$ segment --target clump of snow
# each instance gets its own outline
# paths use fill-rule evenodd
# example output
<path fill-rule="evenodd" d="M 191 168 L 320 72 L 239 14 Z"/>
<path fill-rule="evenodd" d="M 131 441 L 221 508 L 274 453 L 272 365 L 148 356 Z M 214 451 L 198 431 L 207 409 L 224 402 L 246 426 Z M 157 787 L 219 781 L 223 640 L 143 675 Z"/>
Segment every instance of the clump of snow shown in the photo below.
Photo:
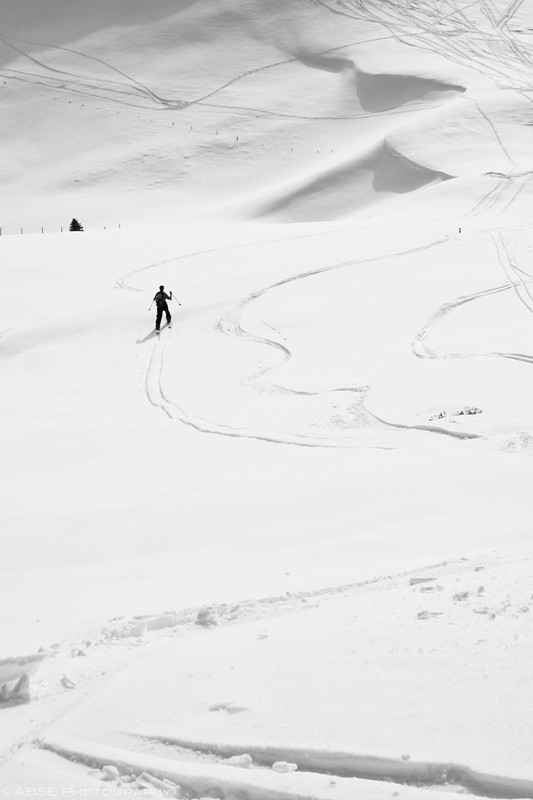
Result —
<path fill-rule="evenodd" d="M 279 773 L 288 773 L 296 771 L 298 769 L 298 765 L 292 762 L 282 761 L 276 761 L 272 766 L 272 770 Z"/>
<path fill-rule="evenodd" d="M 44 652 L 28 656 L 24 656 L 2 659 L 0 661 L 0 703 L 11 702 L 27 702 L 30 698 L 30 677 L 36 673 L 46 655 Z"/>
<path fill-rule="evenodd" d="M 232 756 L 226 760 L 227 765 L 248 769 L 252 766 L 253 760 L 251 756 L 246 753 L 242 753 L 244 754 Z"/>
<path fill-rule="evenodd" d="M 104 778 L 104 773 L 102 769 L 92 768 L 94 769 L 91 769 L 87 772 L 88 776 L 101 780 L 105 779 Z"/>
<path fill-rule="evenodd" d="M 73 689 L 76 687 L 76 683 L 67 675 L 63 674 L 60 680 L 61 684 L 66 688 L 69 689 Z"/>
<path fill-rule="evenodd" d="M 9 683 L 4 683 L 0 688 L 0 703 L 11 701 L 17 701 L 24 702 L 30 700 L 30 691 L 29 693 L 30 682 L 29 675 L 23 674 L 14 685 L 11 689 Z"/>
<path fill-rule="evenodd" d="M 179 615 L 175 613 L 166 613 L 159 616 L 150 618 L 146 622 L 148 630 L 159 630 L 170 627 L 174 627 L 179 623 L 180 619 Z"/>
<path fill-rule="evenodd" d="M 196 619 L 196 624 L 202 627 L 213 627 L 218 625 L 218 620 L 215 612 L 212 607 L 203 607 L 198 613 Z"/>
<path fill-rule="evenodd" d="M 181 797 L 181 787 L 168 779 L 161 779 L 147 772 L 143 772 L 140 776 L 135 779 L 136 787 L 140 789 L 155 789 L 160 791 L 164 797 L 178 798 Z"/>
<path fill-rule="evenodd" d="M 448 417 L 459 416 L 465 416 L 474 415 L 482 413 L 482 409 L 474 406 L 464 406 L 466 407 L 455 410 L 447 411 L 449 410 L 442 410 L 431 415 L 429 418 L 431 421 L 441 419 Z"/>
<path fill-rule="evenodd" d="M 148 628 L 147 620 L 142 620 L 138 622 L 133 623 L 123 630 L 120 635 L 122 638 L 137 637 L 143 636 L 146 632 Z"/>
<path fill-rule="evenodd" d="M 102 767 L 103 779 L 106 780 L 118 780 L 120 776 L 120 773 L 117 767 L 113 765 L 106 765 Z"/>

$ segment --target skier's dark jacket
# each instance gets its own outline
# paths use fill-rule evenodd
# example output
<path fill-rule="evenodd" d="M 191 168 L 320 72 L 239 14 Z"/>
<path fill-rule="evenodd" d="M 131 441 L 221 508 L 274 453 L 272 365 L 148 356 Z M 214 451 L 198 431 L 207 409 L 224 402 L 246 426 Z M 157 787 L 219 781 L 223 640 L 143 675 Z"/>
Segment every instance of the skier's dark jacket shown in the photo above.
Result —
<path fill-rule="evenodd" d="M 158 291 L 153 298 L 156 303 L 157 307 L 162 307 L 166 306 L 166 301 L 173 299 L 163 291 Z"/>

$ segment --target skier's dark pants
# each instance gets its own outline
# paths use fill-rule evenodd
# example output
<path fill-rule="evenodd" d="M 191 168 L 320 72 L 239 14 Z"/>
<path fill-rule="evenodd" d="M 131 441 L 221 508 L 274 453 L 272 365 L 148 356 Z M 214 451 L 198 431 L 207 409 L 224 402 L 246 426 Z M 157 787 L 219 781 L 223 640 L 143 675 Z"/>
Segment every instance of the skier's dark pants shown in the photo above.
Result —
<path fill-rule="evenodd" d="M 156 330 L 160 330 L 160 326 L 163 314 L 164 312 L 166 316 L 167 325 L 171 322 L 171 315 L 169 311 L 167 303 L 165 303 L 157 306 L 156 326 Z"/>

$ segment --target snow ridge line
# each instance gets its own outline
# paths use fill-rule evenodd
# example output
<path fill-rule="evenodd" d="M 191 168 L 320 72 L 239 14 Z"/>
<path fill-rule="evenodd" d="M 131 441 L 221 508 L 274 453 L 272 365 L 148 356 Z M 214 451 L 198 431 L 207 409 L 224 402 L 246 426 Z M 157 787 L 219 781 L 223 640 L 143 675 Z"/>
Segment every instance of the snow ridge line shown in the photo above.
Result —
<path fill-rule="evenodd" d="M 485 773 L 474 770 L 466 766 L 443 762 L 417 762 L 376 756 L 295 748 L 256 747 L 188 742 L 170 737 L 143 737 L 199 751 L 229 756 L 245 752 L 251 755 L 257 762 L 271 765 L 275 760 L 289 760 L 301 767 L 304 771 L 359 779 L 431 785 L 456 785 L 486 796 L 502 798 L 533 798 L 533 780 Z M 298 791 L 277 788 L 271 784 L 278 781 L 278 775 L 262 770 L 246 770 L 228 765 L 182 762 L 143 754 L 69 737 L 51 737 L 42 739 L 36 743 L 42 749 L 51 751 L 65 758 L 101 768 L 112 764 L 122 773 L 147 772 L 162 780 L 167 779 L 177 783 L 186 791 L 197 793 L 215 792 L 224 800 L 238 796 L 246 797 L 250 800 L 307 800 L 307 796 Z M 291 780 L 298 784 L 299 773 L 292 773 Z"/>

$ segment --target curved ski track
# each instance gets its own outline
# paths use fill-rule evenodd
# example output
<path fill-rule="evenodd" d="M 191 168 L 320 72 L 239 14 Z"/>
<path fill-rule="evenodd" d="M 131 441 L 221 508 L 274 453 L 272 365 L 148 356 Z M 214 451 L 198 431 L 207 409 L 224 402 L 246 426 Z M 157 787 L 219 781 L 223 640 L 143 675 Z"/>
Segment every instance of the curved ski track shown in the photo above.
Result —
<path fill-rule="evenodd" d="M 410 787 L 409 796 L 415 796 L 418 789 L 442 790 L 497 798 L 533 798 L 533 778 L 529 776 L 478 769 L 461 762 L 411 758 L 408 753 L 400 757 L 401 745 L 398 741 L 397 755 L 293 746 L 289 742 L 268 744 L 232 738 L 231 741 L 187 738 L 172 730 L 161 731 L 148 721 L 148 729 L 131 728 L 114 730 L 122 736 L 120 746 L 109 745 L 105 738 L 75 738 L 73 726 L 53 730 L 57 715 L 34 729 L 32 747 L 47 750 L 82 767 L 116 767 L 116 777 L 107 776 L 109 791 L 121 787 L 122 779 L 128 775 L 128 788 L 136 789 L 137 780 L 149 790 L 154 786 L 169 796 L 180 796 L 179 789 L 173 793 L 173 786 L 180 785 L 182 794 L 188 797 L 212 796 L 233 800 L 237 797 L 249 800 L 307 800 L 337 793 L 329 787 L 336 785 L 343 796 L 364 797 L 371 786 L 357 781 L 384 781 L 383 792 L 394 796 Z M 446 575 L 455 582 L 459 575 L 473 577 L 486 565 L 462 558 L 339 586 L 247 601 L 233 607 L 222 603 L 215 611 L 221 625 L 298 613 L 326 603 L 334 603 L 340 598 L 356 598 L 360 592 L 377 592 L 404 585 L 408 576 L 410 586 L 418 580 L 443 580 Z M 189 608 L 176 615 L 171 627 L 193 630 L 199 608 Z M 298 764 L 298 770 L 287 780 L 273 776 L 271 770 L 273 763 L 280 760 Z M 253 759 L 247 770 L 225 760 L 243 752 Z M 131 623 L 138 623 L 139 616 L 123 621 L 125 632 Z M 307 773 L 315 774 L 316 784 L 310 785 Z M 166 634 L 167 628 L 154 627 L 152 631 Z M 131 661 L 131 653 L 124 662 L 118 661 L 119 668 Z M 86 685 L 82 700 L 94 688 Z M 105 638 L 95 646 L 104 645 L 110 641 Z M 155 639 L 149 643 L 150 649 L 159 642 Z M 27 735 L 19 744 L 28 744 Z M 98 676 L 96 690 L 102 684 Z M 514 554 L 513 561 L 522 557 Z"/>
<path fill-rule="evenodd" d="M 461 5 L 455 0 L 448 0 L 453 11 L 442 16 L 440 4 L 431 0 L 420 0 L 416 4 L 406 0 L 391 0 L 387 4 L 364 0 L 308 0 L 328 12 L 345 16 L 354 20 L 365 20 L 382 26 L 401 43 L 431 52 L 438 52 L 451 61 L 491 76 L 503 87 L 510 87 L 520 90 L 531 90 L 531 66 L 533 62 L 533 47 L 513 35 L 508 25 L 521 4 L 519 0 L 512 0 L 498 20 L 490 3 L 482 0 L 478 3 L 468 3 Z M 484 18 L 481 25 L 478 19 L 465 13 L 472 8 L 481 11 Z"/>
<path fill-rule="evenodd" d="M 270 433 L 262 428 L 244 428 L 219 422 L 188 412 L 179 401 L 169 398 L 165 393 L 162 383 L 166 348 L 168 339 L 163 330 L 153 346 L 145 378 L 145 389 L 148 400 L 155 407 L 160 409 L 170 419 L 178 421 L 200 432 L 239 438 L 247 438 L 279 444 L 288 444 L 308 447 L 394 449 L 392 444 L 372 444 L 352 438 L 339 436 L 311 436 L 303 434 L 281 435 Z M 288 284 L 332 271 L 415 253 L 441 245 L 448 240 L 447 236 L 442 239 L 412 248 L 384 255 L 326 265 L 307 272 L 289 277 L 254 292 L 244 299 L 234 311 L 227 313 L 215 326 L 222 334 L 237 336 L 252 342 L 274 348 L 280 355 L 282 362 L 291 358 L 290 349 L 276 339 L 258 335 L 245 330 L 242 324 L 243 314 L 253 302 L 267 293 Z M 269 384 L 286 393 L 310 397 L 335 392 L 353 392 L 361 411 L 384 429 L 418 431 L 442 435 L 455 439 L 479 438 L 477 434 L 455 432 L 433 424 L 420 424 L 410 425 L 391 422 L 377 416 L 366 407 L 364 401 L 368 387 L 334 387 L 323 392 L 313 392 L 293 390 L 274 383 Z M 134 270 L 117 283 L 120 288 L 133 289 L 126 282 L 127 277 L 135 273 L 204 253 L 235 248 L 231 246 L 223 248 L 214 248 L 168 259 Z M 277 366 L 267 368 L 256 374 L 255 378 L 263 378 Z M 258 243 L 236 246 L 237 247 L 252 247 Z M 306 234 L 313 237 L 318 234 Z"/>
<path fill-rule="evenodd" d="M 259 428 L 242 428 L 207 419 L 187 412 L 180 403 L 166 396 L 162 384 L 167 337 L 163 334 L 155 344 L 150 357 L 146 378 L 146 393 L 150 403 L 161 410 L 170 418 L 188 425 L 201 432 L 236 437 L 257 439 L 274 443 L 314 447 L 352 448 L 375 447 L 382 449 L 395 449 L 385 444 L 372 444 L 345 436 L 276 435 Z M 519 300 L 533 313 L 533 296 L 529 284 L 533 283 L 533 276 L 517 265 L 501 232 L 490 233 L 507 282 L 445 303 L 432 314 L 412 342 L 412 353 L 419 358 L 439 358 L 500 357 L 533 364 L 533 354 L 495 351 L 483 353 L 439 353 L 429 346 L 428 340 L 437 325 L 461 306 L 488 296 L 511 290 L 515 292 Z M 257 299 L 285 285 L 331 271 L 406 255 L 443 244 L 449 237 L 407 250 L 364 259 L 357 259 L 323 266 L 307 272 L 291 276 L 254 292 L 242 300 L 238 306 L 219 320 L 216 327 L 224 335 L 234 336 L 275 349 L 279 354 L 281 363 L 291 358 L 291 351 L 279 338 L 260 335 L 245 329 L 243 322 L 244 314 Z M 365 403 L 368 387 L 333 387 L 322 392 L 301 391 L 290 389 L 268 380 L 270 386 L 284 393 L 311 397 L 334 392 L 352 392 L 359 411 L 384 429 L 428 432 L 458 439 L 484 438 L 478 434 L 451 431 L 436 424 L 401 424 L 380 417 L 368 409 Z M 486 194 L 471 211 L 472 215 L 480 214 L 502 202 L 499 212 L 507 208 L 533 179 L 533 175 L 528 175 L 518 188 L 513 187 L 512 196 L 508 197 L 509 180 L 504 180 Z M 129 274 L 208 252 L 253 246 L 257 243 L 199 251 L 145 266 Z M 254 379 L 267 379 L 268 374 L 279 367 L 279 363 L 255 374 Z M 126 289 L 135 289 L 126 283 L 127 275 L 116 285 Z M 304 238 L 324 234 L 305 234 Z"/>
<path fill-rule="evenodd" d="M 457 298 L 442 305 L 431 315 L 422 329 L 417 334 L 412 344 L 412 352 L 419 358 L 434 358 L 452 359 L 478 357 L 501 357 L 533 364 L 533 355 L 495 351 L 483 353 L 440 353 L 428 346 L 427 340 L 435 328 L 444 321 L 447 316 L 466 304 L 485 297 L 507 291 L 513 290 L 517 297 L 530 313 L 533 313 L 533 296 L 529 287 L 533 280 L 533 275 L 520 268 L 514 261 L 509 252 L 510 245 L 505 243 L 502 233 L 491 233 L 490 236 L 496 249 L 498 259 L 507 280 L 505 284 Z"/>
<path fill-rule="evenodd" d="M 406 105 L 399 109 L 393 109 L 376 112 L 364 112 L 342 115 L 318 115 L 292 114 L 273 110 L 228 104 L 217 104 L 206 102 L 227 88 L 252 75 L 301 61 L 300 55 L 246 70 L 220 85 L 193 99 L 163 97 L 145 84 L 103 59 L 71 48 L 26 40 L 0 33 L 0 41 L 44 70 L 44 74 L 7 68 L 0 69 L 0 76 L 39 85 L 59 91 L 66 91 L 88 97 L 106 100 L 131 107 L 156 111 L 179 111 L 194 106 L 215 107 L 246 111 L 254 114 L 293 119 L 322 120 L 346 120 L 379 116 L 386 116 L 420 110 L 415 106 Z M 18 46 L 15 42 L 51 50 L 62 51 L 102 65 L 125 80 L 99 78 L 98 80 L 79 73 L 53 68 Z M 306 57 L 317 57 L 340 51 L 351 46 L 389 39 L 390 34 L 356 41 L 323 50 L 307 53 Z M 440 107 L 439 103 L 427 108 Z"/>

